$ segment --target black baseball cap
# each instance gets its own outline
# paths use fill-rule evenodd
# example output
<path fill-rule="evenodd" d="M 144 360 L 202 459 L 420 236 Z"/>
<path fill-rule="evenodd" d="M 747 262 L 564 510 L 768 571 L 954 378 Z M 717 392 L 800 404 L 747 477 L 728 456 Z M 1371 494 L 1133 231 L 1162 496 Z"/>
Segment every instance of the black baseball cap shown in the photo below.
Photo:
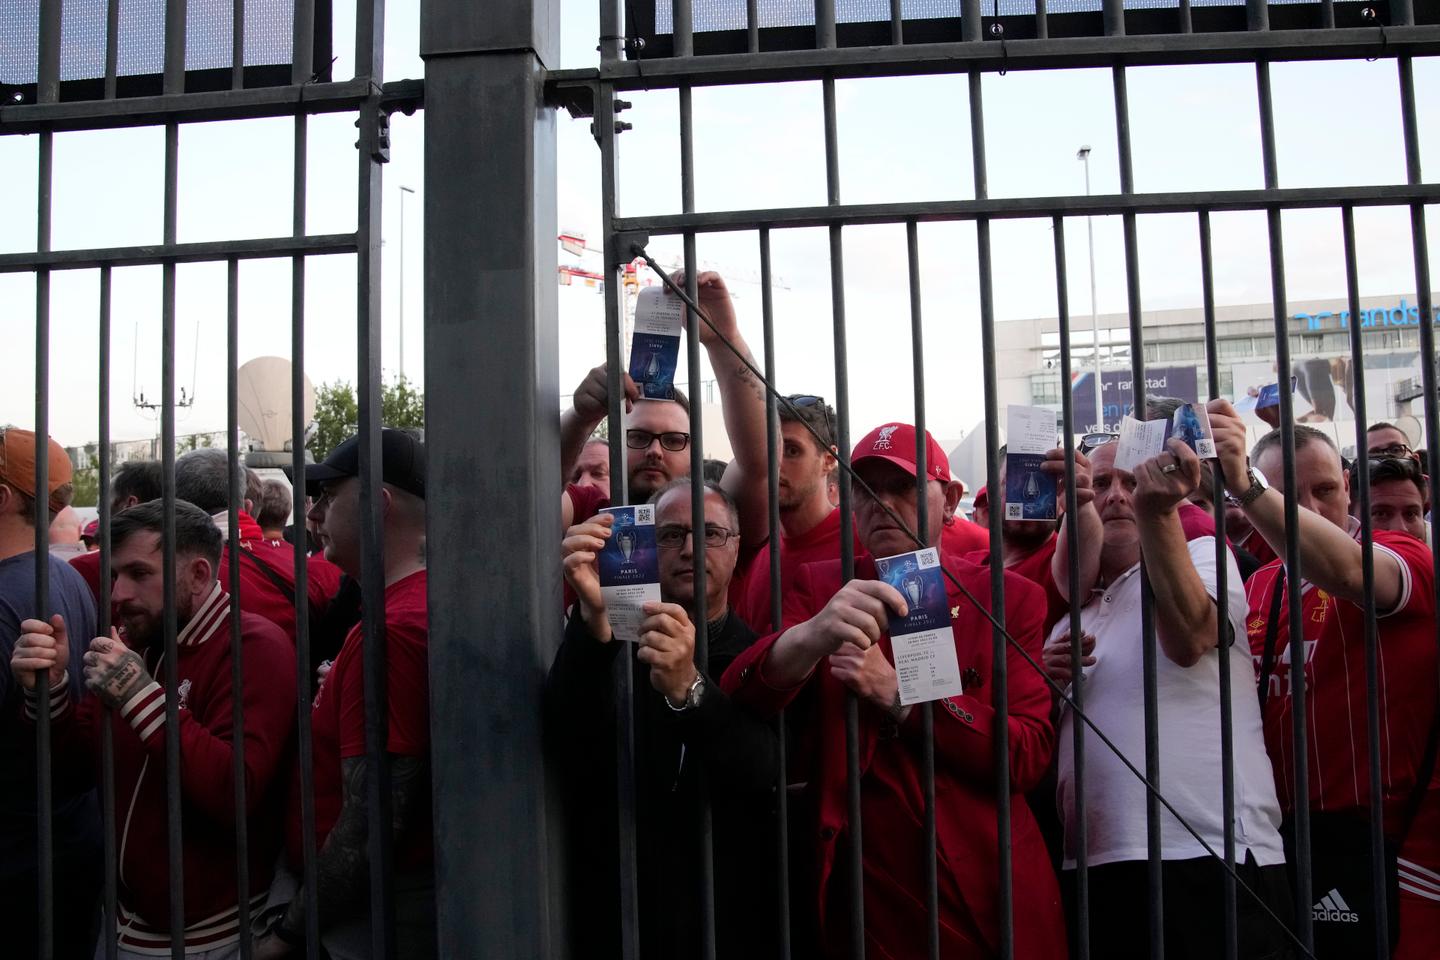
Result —
<path fill-rule="evenodd" d="M 382 481 L 425 499 L 426 482 L 425 444 L 408 431 L 390 428 L 381 430 Z M 338 445 L 323 462 L 306 466 L 304 476 L 306 493 L 312 497 L 319 496 L 319 483 L 357 476 L 360 468 L 359 439 L 358 434 Z"/>

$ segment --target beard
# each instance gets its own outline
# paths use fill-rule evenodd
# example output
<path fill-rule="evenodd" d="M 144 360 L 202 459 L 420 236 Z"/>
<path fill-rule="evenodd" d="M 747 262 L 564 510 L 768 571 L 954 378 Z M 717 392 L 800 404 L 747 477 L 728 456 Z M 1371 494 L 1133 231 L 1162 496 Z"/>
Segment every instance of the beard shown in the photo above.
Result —
<path fill-rule="evenodd" d="M 804 485 L 796 484 L 782 485 L 778 491 L 778 503 L 780 511 L 785 512 L 797 510 L 813 497 L 819 487 L 818 483 L 812 482 Z"/>

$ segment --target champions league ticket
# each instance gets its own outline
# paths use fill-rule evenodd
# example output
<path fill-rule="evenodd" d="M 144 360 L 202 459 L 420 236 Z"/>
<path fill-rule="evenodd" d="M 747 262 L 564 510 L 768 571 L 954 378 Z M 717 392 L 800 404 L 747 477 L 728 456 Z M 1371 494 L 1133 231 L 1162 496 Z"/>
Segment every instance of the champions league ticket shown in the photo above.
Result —
<path fill-rule="evenodd" d="M 667 295 L 661 287 L 647 287 L 640 291 L 634 315 L 634 330 L 631 347 L 629 373 L 645 399 L 673 400 L 681 330 L 684 323 L 684 303 L 679 297 Z"/>
<path fill-rule="evenodd" d="M 1046 454 L 1057 445 L 1056 417 L 1053 411 L 1042 408 L 1010 405 L 1007 412 L 1007 443 L 1004 520 L 1054 521 L 1058 514 L 1058 478 L 1040 469 Z"/>
<path fill-rule="evenodd" d="M 894 588 L 906 599 L 908 613 L 904 618 L 891 613 L 888 627 L 902 706 L 959 695 L 963 692 L 951 624 L 947 594 L 937 549 L 930 548 L 875 560 L 879 578 Z"/>
<path fill-rule="evenodd" d="M 638 642 L 640 625 L 646 617 L 643 608 L 644 603 L 661 600 L 658 573 L 658 558 L 653 504 L 606 508 L 601 511 L 614 517 L 610 536 L 597 558 L 601 588 L 608 620 L 616 637 L 629 642 Z"/>

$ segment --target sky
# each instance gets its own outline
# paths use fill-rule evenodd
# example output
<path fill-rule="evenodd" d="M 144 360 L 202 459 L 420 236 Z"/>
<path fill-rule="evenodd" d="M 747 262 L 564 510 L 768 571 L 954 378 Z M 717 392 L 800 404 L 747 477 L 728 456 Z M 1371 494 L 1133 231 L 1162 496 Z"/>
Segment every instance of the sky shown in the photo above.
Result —
<path fill-rule="evenodd" d="M 841 199 L 847 203 L 964 199 L 974 197 L 965 77 L 920 77 L 837 82 Z M 1254 66 L 1132 68 L 1127 77 L 1137 191 L 1250 189 L 1263 186 Z M 695 90 L 696 204 L 702 211 L 821 204 L 825 199 L 821 86 L 813 82 Z M 1119 192 L 1119 175 L 1109 70 L 987 74 L 983 83 L 990 196 L 1062 196 L 1085 191 L 1076 149 L 1088 143 L 1093 192 Z M 1405 175 L 1396 65 L 1392 60 L 1273 65 L 1279 183 L 1287 187 L 1404 182 Z M 179 236 L 184 242 L 288 234 L 293 120 L 276 119 L 182 126 Z M 55 139 L 54 244 L 56 249 L 159 242 L 162 228 L 163 128 L 57 134 Z M 914 416 L 905 235 L 900 225 L 846 228 L 844 242 L 852 437 L 881 422 Z M 920 230 L 928 419 L 935 435 L 955 441 L 983 417 L 977 258 L 974 224 L 924 224 Z M 388 380 L 399 370 L 401 248 L 403 257 L 405 373 L 423 385 L 423 113 L 393 117 L 391 161 L 384 173 L 383 364 Z M 779 389 L 834 397 L 833 330 L 827 231 L 807 229 L 772 234 Z M 96 438 L 98 272 L 78 271 L 52 275 L 50 432 L 68 446 Z M 159 431 L 154 415 L 134 403 L 160 394 L 160 267 L 114 271 L 111 406 L 115 439 L 140 439 Z M 176 380 L 195 401 L 176 416 L 179 433 L 224 429 L 225 266 L 199 263 L 178 267 Z M 626 217 L 680 212 L 677 93 L 636 91 L 620 146 L 620 210 Z M 353 257 L 312 257 L 307 268 L 306 371 L 314 384 L 355 379 Z M 1056 292 L 1050 221 L 1046 219 L 992 224 L 996 320 L 1055 316 Z M 348 232 L 355 228 L 356 168 L 352 114 L 310 119 L 307 225 L 311 233 Z M 1146 310 L 1200 303 L 1199 243 L 1194 215 L 1143 216 L 1139 222 L 1141 294 Z M 1328 210 L 1285 213 L 1285 268 L 1291 301 L 1345 297 L 1339 212 Z M 1271 295 L 1265 216 L 1246 212 L 1212 217 L 1218 303 L 1268 303 Z M 240 358 L 290 355 L 290 262 L 252 260 L 241 264 Z M 599 157 L 588 123 L 557 116 L 559 227 L 601 245 Z M 1408 210 L 1357 210 L 1361 295 L 1415 296 Z M 34 278 L 0 274 L 0 310 L 6 343 L 26 362 L 6 375 L 0 422 L 34 423 Z M 0 136 L 7 190 L 0 192 L 0 253 L 34 249 L 38 136 Z M 566 394 L 604 355 L 603 298 L 592 289 L 560 287 L 558 380 Z M 728 276 L 745 337 L 759 356 L 761 340 L 758 241 L 754 232 L 699 237 L 700 264 Z M 1120 218 L 1094 219 L 1098 311 L 1119 312 L 1127 307 Z M 417 3 L 390 3 L 385 78 L 421 77 Z M 1415 63 L 1424 177 L 1433 182 L 1440 156 L 1440 63 Z M 598 25 L 594 0 L 562 0 L 562 68 L 593 66 Z M 1084 218 L 1066 221 L 1070 310 L 1079 319 L 1090 311 Z M 335 78 L 353 76 L 351 4 L 336 3 Z M 661 263 L 679 259 L 679 238 L 655 237 L 649 250 Z M 1440 249 L 1440 209 L 1428 217 L 1432 262 Z M 400 184 L 415 188 L 401 230 Z"/>

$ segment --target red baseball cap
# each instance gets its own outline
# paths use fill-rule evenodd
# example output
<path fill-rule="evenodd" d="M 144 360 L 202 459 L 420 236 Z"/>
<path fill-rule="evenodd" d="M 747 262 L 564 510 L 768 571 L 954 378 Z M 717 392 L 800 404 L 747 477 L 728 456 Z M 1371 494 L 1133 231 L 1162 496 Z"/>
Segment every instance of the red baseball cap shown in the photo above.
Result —
<path fill-rule="evenodd" d="M 12 427 L 0 429 L 0 480 L 32 498 L 36 498 L 35 471 L 39 445 L 35 434 L 30 431 Z M 57 496 L 55 491 L 72 481 L 72 468 L 70 460 L 64 449 L 52 439 L 47 438 L 46 448 L 47 452 L 48 507 L 53 514 L 68 506 L 68 498 Z"/>
<path fill-rule="evenodd" d="M 858 466 L 863 460 L 874 458 L 885 460 L 905 470 L 912 476 L 916 476 L 916 434 L 914 425 L 899 423 L 889 423 L 879 426 L 870 432 L 855 446 L 851 459 L 852 466 Z M 926 458 L 927 476 L 947 483 L 951 481 L 947 455 L 927 430 L 926 435 Z"/>
<path fill-rule="evenodd" d="M 982 486 L 976 494 L 974 498 L 974 507 L 980 507 L 988 504 L 988 490 L 986 486 Z"/>

